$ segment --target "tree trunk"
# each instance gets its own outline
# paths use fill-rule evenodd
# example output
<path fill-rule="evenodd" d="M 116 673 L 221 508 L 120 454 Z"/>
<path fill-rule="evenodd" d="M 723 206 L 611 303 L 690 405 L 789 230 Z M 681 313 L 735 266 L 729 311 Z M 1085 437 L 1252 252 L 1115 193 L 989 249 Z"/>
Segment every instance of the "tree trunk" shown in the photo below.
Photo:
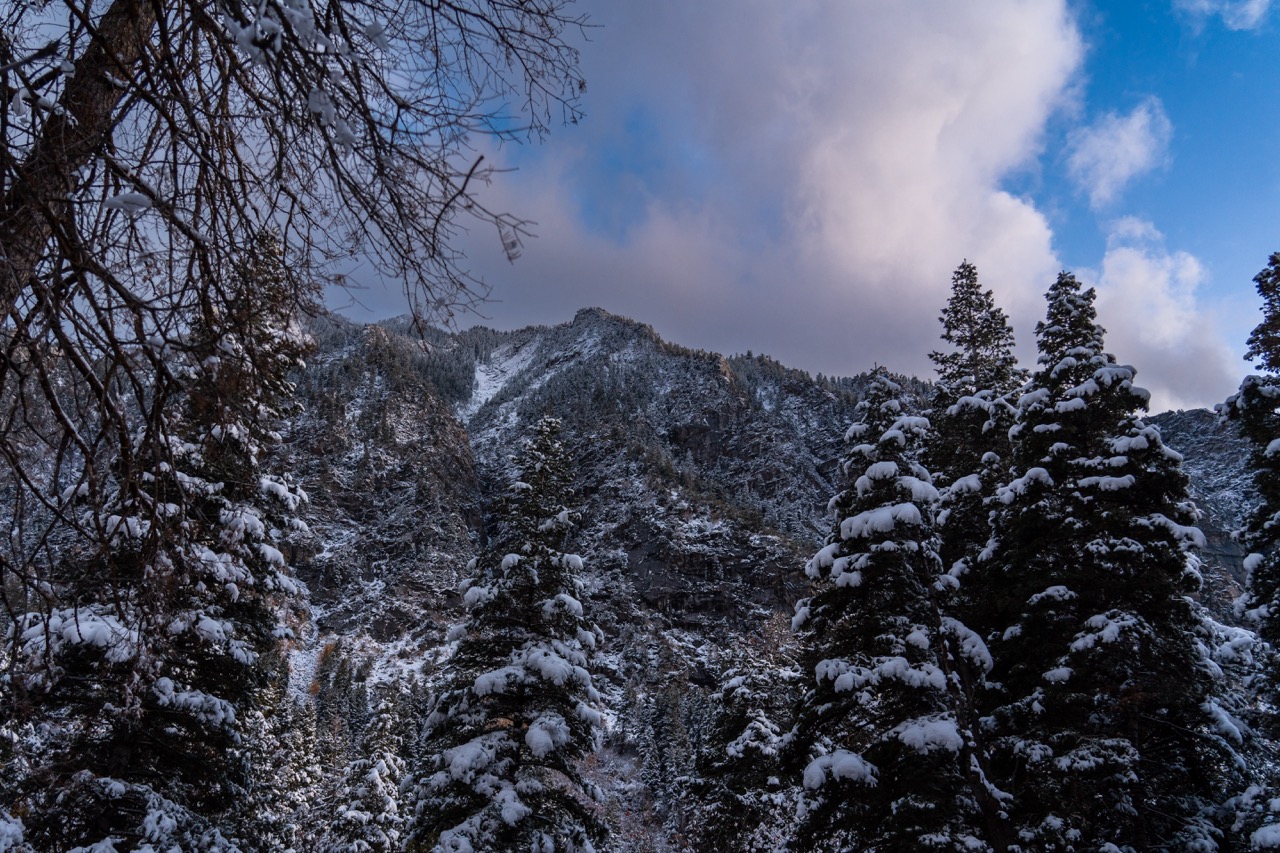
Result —
<path fill-rule="evenodd" d="M 54 232 L 55 223 L 71 215 L 67 198 L 76 188 L 76 173 L 101 150 L 121 117 L 116 111 L 126 89 L 113 80 L 129 83 L 157 20 L 157 4 L 151 0 L 115 0 L 93 30 L 89 46 L 75 63 L 74 77 L 69 79 L 59 103 L 62 112 L 48 116 L 25 162 L 17 167 L 18 176 L 0 201 L 0 318 L 9 318 L 22 291 L 29 287 Z"/>

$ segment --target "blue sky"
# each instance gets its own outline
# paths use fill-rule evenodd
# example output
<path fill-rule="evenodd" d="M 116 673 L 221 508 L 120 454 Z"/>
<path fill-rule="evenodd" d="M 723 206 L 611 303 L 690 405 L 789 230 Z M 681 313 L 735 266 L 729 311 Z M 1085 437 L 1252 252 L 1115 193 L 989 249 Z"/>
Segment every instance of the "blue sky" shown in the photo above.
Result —
<path fill-rule="evenodd" d="M 474 270 L 494 287 L 484 323 L 501 328 L 567 321 L 580 306 L 596 305 L 652 324 L 668 340 L 723 352 L 761 351 L 814 373 L 854 373 L 876 364 L 927 376 L 953 268 L 968 257 L 1013 319 L 1024 363 L 1034 362 L 1033 324 L 1044 314 L 1042 294 L 1063 267 L 1096 285 L 1109 348 L 1154 392 L 1154 408 L 1211 405 L 1231 392 L 1245 371 L 1243 341 L 1259 316 L 1251 279 L 1280 245 L 1280 65 L 1275 62 L 1280 15 L 1267 0 L 967 0 L 794 0 L 785 4 L 760 0 L 581 0 L 577 6 L 597 25 L 582 48 L 587 118 L 579 125 L 556 130 L 542 144 L 478 148 L 517 171 L 497 176 L 485 201 L 539 222 L 517 263 L 506 263 L 494 234 L 474 232 L 464 242 Z M 399 313 L 397 296 L 364 295 L 371 316 Z"/>
<path fill-rule="evenodd" d="M 1151 169 L 1134 174 L 1107 202 L 1092 207 L 1071 174 L 1071 134 L 1080 129 L 1070 114 L 1050 123 L 1050 135 L 1058 139 L 1038 161 L 1038 174 L 1021 186 L 1049 216 L 1055 232 L 1055 247 L 1068 265 L 1091 265 L 1106 252 L 1109 217 L 1134 216 L 1153 224 L 1164 235 L 1166 244 L 1195 256 L 1206 267 L 1202 293 L 1208 301 L 1226 300 L 1224 326 L 1242 352 L 1243 337 L 1256 321 L 1256 304 L 1250 281 L 1273 250 L 1280 248 L 1277 209 L 1280 193 L 1280 79 L 1274 60 L 1278 32 L 1267 3 L 1223 5 L 1227 17 L 1188 4 L 1111 2 L 1078 5 L 1077 19 L 1088 48 L 1082 70 L 1084 119 L 1096 122 L 1106 113 L 1127 119 L 1147 106 L 1168 120 L 1168 134 L 1152 140 Z"/>

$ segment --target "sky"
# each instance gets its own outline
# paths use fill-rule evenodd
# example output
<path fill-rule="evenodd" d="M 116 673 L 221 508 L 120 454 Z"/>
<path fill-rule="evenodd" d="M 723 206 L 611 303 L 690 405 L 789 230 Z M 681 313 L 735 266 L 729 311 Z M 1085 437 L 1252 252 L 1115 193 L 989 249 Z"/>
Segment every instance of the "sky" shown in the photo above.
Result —
<path fill-rule="evenodd" d="M 652 325 L 668 341 L 729 354 L 755 351 L 814 373 L 848 375 L 880 366 L 928 377 L 953 270 L 967 258 L 1012 320 L 1024 365 L 1035 366 L 1034 327 L 1046 310 L 1042 295 L 1063 268 L 1097 289 L 1099 318 L 1118 361 L 1135 366 L 1156 410 L 1211 406 L 1231 393 L 1248 370 L 1243 343 L 1261 317 L 1252 278 L 1280 246 L 1280 65 L 1275 60 L 1280 14 L 1270 0 L 796 0 L 784 3 L 749 0 L 580 0 L 576 6 L 594 25 L 581 45 L 586 119 L 530 145 L 474 143 L 506 168 L 483 193 L 486 204 L 537 222 L 519 260 L 508 263 L 495 233 L 475 232 L 462 239 L 472 270 L 494 288 L 482 316 L 460 320 L 504 329 L 569 321 L 579 307 L 598 306 Z M 360 305 L 334 305 L 357 320 L 404 313 L 403 296 L 393 289 L 360 293 Z"/>

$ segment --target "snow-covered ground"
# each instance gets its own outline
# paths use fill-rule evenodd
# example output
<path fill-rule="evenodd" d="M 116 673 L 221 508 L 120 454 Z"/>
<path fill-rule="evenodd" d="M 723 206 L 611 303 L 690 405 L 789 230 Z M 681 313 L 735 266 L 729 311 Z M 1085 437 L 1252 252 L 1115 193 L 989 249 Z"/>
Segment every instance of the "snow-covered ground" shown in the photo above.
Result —
<path fill-rule="evenodd" d="M 492 356 L 488 362 L 477 364 L 473 394 L 470 399 L 458 412 L 459 419 L 465 423 L 486 403 L 500 391 L 510 379 L 518 374 L 529 365 L 536 349 L 536 342 L 531 341 L 522 345 L 511 345 L 500 347 Z"/>

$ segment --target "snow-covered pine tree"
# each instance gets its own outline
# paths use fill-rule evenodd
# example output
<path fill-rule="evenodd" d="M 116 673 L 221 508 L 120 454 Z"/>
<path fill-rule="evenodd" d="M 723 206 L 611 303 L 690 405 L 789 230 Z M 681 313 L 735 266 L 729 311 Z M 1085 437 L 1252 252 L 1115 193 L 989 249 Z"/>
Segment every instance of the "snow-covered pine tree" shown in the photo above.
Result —
<path fill-rule="evenodd" d="M 393 853 L 400 850 L 405 820 L 400 801 L 400 784 L 404 776 L 405 763 L 402 757 L 407 716 L 407 696 L 395 692 L 384 699 L 379 705 L 361 743 L 360 756 L 347 765 L 339 787 L 336 817 L 329 828 L 328 838 L 319 847 L 325 853 Z"/>
<path fill-rule="evenodd" d="M 1253 279 L 1263 302 L 1264 320 L 1250 334 L 1246 359 L 1254 362 L 1264 373 L 1246 377 L 1237 393 L 1226 402 L 1225 411 L 1239 422 L 1242 431 L 1255 448 L 1250 460 L 1254 485 L 1261 499 L 1259 506 L 1247 520 L 1242 539 L 1250 552 L 1247 562 L 1249 580 L 1246 596 L 1239 604 L 1262 638 L 1273 647 L 1280 647 L 1280 252 L 1271 254 L 1267 267 Z M 1280 684 L 1280 669 L 1276 669 L 1270 680 L 1273 690 Z M 1273 735 L 1280 736 L 1280 723 L 1273 721 Z M 1275 660 L 1272 665 L 1280 666 L 1280 660 Z M 1272 705 L 1278 697 L 1273 692 Z"/>
<path fill-rule="evenodd" d="M 802 678 L 780 637 L 765 631 L 760 644 L 750 643 L 722 650 L 718 657 L 720 690 L 713 694 L 708 736 L 699 746 L 694 768 L 685 786 L 691 800 L 690 841 L 695 850 L 776 851 L 789 836 L 796 808 L 796 785 L 784 786 L 781 758 Z"/>
<path fill-rule="evenodd" d="M 675 833 L 685 822 L 683 807 L 687 794 L 686 783 L 694 769 L 695 752 L 688 723 L 704 700 L 704 694 L 689 689 L 687 683 L 672 677 L 647 684 L 634 706 L 634 721 L 638 736 L 634 742 L 640 765 L 638 777 L 652 799 L 654 812 L 669 833 Z M 658 671 L 680 671 L 673 668 L 679 665 L 667 658 L 672 670 L 664 670 L 660 663 Z"/>
<path fill-rule="evenodd" d="M 12 767 L 21 768 L 0 782 L 13 812 L 26 815 L 26 841 L 39 850 L 105 844 L 230 851 L 251 772 L 246 760 L 245 719 L 286 672 L 279 639 L 287 635 L 289 601 L 301 590 L 288 569 L 285 552 L 307 529 L 295 513 L 307 497 L 287 476 L 267 473 L 260 467 L 268 448 L 280 439 L 273 427 L 292 396 L 287 376 L 308 344 L 292 323 L 298 293 L 309 292 L 288 277 L 274 238 L 262 235 L 228 278 L 218 299 L 205 304 L 183 329 L 154 335 L 151 351 L 135 354 L 154 370 L 153 413 L 138 413 L 139 427 L 126 458 L 145 465 L 144 470 L 92 469 L 62 495 L 64 514 L 79 512 L 80 541 L 66 546 L 54 577 L 30 601 L 37 606 L 19 618 L 3 699 L 25 732 Z"/>
<path fill-rule="evenodd" d="M 965 638 L 970 655 L 985 655 L 981 642 L 943 615 L 935 597 L 944 587 L 933 518 L 939 496 L 927 471 L 916 461 L 930 428 L 926 418 L 908 414 L 899 398 L 900 387 L 881 371 L 873 375 L 861 420 L 848 431 L 854 444 L 843 465 L 852 486 L 833 499 L 837 522 L 826 546 L 809 563 L 805 572 L 822 584 L 815 596 L 798 603 L 794 626 L 803 630 L 805 672 L 815 679 L 803 701 L 793 743 L 807 752 L 803 772 L 806 801 L 796 847 L 803 850 L 895 849 L 984 849 L 979 806 L 969 787 L 970 737 L 957 713 L 949 679 L 951 638 Z"/>
<path fill-rule="evenodd" d="M 319 824 L 332 818 L 329 809 L 317 815 L 317 803 L 326 793 L 325 776 L 319 757 L 315 708 L 313 703 L 298 701 L 288 695 L 282 683 L 279 696 L 255 709 L 242 723 L 243 760 L 247 763 L 246 789 L 237 801 L 235 831 L 244 848 L 268 851 L 315 850 Z"/>
<path fill-rule="evenodd" d="M 517 478 L 500 507 L 502 521 L 495 550 L 475 563 L 475 572 L 464 594 L 469 617 L 457 632 L 458 648 L 446 667 L 445 682 L 426 719 L 423 766 L 416 768 L 408 850 L 447 853 L 528 853 L 591 853 L 606 833 L 589 805 L 596 793 L 580 774 L 578 763 L 597 747 L 600 733 L 599 695 L 592 684 L 591 660 L 601 632 L 586 618 L 580 599 L 581 558 L 563 551 L 565 536 L 577 518 L 568 505 L 572 476 L 566 451 L 559 440 L 560 421 L 544 417 L 516 460 Z"/>
<path fill-rule="evenodd" d="M 1265 675 L 1252 679 L 1251 715 L 1259 737 L 1252 768 L 1255 781 L 1271 787 L 1250 788 L 1234 805 L 1256 849 L 1280 847 L 1280 808 L 1264 807 L 1275 795 L 1274 781 L 1280 771 L 1274 746 L 1280 738 L 1280 625 L 1280 252 L 1271 254 L 1266 267 L 1253 279 L 1262 302 L 1263 321 L 1251 332 L 1245 357 L 1263 372 L 1245 377 L 1238 391 L 1219 407 L 1220 413 L 1234 420 L 1253 446 L 1249 462 L 1260 503 L 1237 534 L 1249 552 L 1245 565 L 1249 575 L 1245 593 L 1237 602 L 1237 610 L 1266 644 L 1255 650 Z"/>
<path fill-rule="evenodd" d="M 1009 397 L 1025 383 L 1029 372 L 1016 366 L 1013 332 L 1003 311 L 996 305 L 992 291 L 981 288 L 975 266 L 965 260 L 952 275 L 952 293 L 939 318 L 943 328 L 942 339 L 952 346 L 949 351 L 929 353 L 938 375 L 930 420 L 935 434 L 927 449 L 926 462 L 940 487 L 942 499 L 938 522 L 942 537 L 940 552 L 946 570 L 962 584 L 953 603 L 964 623 L 981 632 L 987 625 L 984 603 L 988 599 L 990 576 L 982 571 L 978 559 L 988 545 L 990 502 L 997 487 L 1007 481 L 1010 462 L 1008 431 L 1016 414 Z"/>
<path fill-rule="evenodd" d="M 938 399 L 950 404 L 961 398 L 987 391 L 1003 394 L 1018 388 L 1026 380 L 1026 371 L 1018 367 L 1013 350 L 1015 344 L 1013 332 L 1004 311 L 995 304 L 993 291 L 981 288 L 976 267 L 966 260 L 953 273 L 951 295 L 939 318 L 943 328 L 941 338 L 952 347 L 948 352 L 936 351 L 929 353 L 938 373 Z"/>
<path fill-rule="evenodd" d="M 990 713 L 991 739 L 999 758 L 997 783 L 1016 796 L 1009 809 L 1024 850 L 1095 850 L 1216 849 L 1206 810 L 1237 775 L 1229 737 L 1236 727 L 1215 700 L 1212 667 L 1204 646 L 1208 631 L 1189 596 L 1200 585 L 1195 560 L 1187 549 L 1201 539 L 1178 455 L 1163 445 L 1158 429 L 1140 419 L 1149 395 L 1133 384 L 1134 371 L 1103 350 L 1103 329 L 1095 323 L 1094 294 L 1066 272 L 1049 289 L 1047 319 L 1037 325 L 1040 367 L 1018 402 L 1020 418 L 1012 433 L 1018 476 L 999 490 L 992 558 L 1001 575 L 994 606 L 1005 627 L 992 643 L 993 678 L 1004 692 Z"/>

